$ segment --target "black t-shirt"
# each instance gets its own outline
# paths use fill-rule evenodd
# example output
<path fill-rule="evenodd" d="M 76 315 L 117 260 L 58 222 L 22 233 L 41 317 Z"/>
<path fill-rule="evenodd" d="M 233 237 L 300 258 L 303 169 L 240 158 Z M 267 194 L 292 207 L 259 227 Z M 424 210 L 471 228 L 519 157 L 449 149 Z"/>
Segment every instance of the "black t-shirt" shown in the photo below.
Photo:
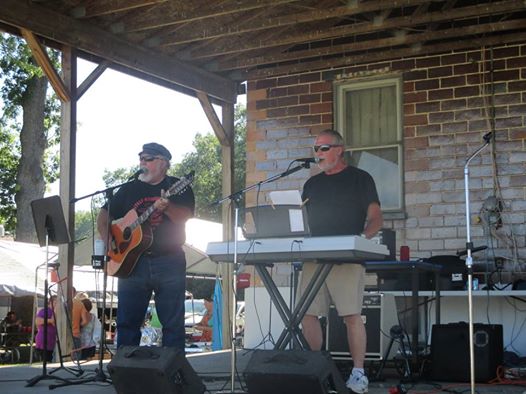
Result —
<path fill-rule="evenodd" d="M 157 185 L 153 185 L 137 180 L 120 188 L 111 201 L 110 210 L 110 216 L 114 219 L 118 219 L 124 216 L 133 208 L 139 216 L 153 204 L 161 195 L 161 190 L 168 190 L 170 186 L 176 183 L 180 179 L 173 177 L 166 177 L 163 181 Z M 154 253 L 160 255 L 173 254 L 181 251 L 181 246 L 185 241 L 185 222 L 173 222 L 164 214 L 158 211 L 154 211 L 150 216 L 148 220 L 153 232 L 153 242 L 149 250 Z M 170 196 L 169 200 L 175 204 L 189 208 L 193 215 L 195 208 L 195 201 L 193 192 L 191 188 L 187 187 L 183 192 L 177 195 Z"/>
<path fill-rule="evenodd" d="M 369 205 L 374 202 L 380 204 L 373 178 L 366 171 L 348 165 L 344 170 L 332 175 L 328 175 L 323 172 L 308 179 L 304 186 L 302 195 L 303 201 L 308 200 L 306 204 L 310 231 L 313 236 L 334 235 L 354 235 L 359 234 L 363 231 Z"/>

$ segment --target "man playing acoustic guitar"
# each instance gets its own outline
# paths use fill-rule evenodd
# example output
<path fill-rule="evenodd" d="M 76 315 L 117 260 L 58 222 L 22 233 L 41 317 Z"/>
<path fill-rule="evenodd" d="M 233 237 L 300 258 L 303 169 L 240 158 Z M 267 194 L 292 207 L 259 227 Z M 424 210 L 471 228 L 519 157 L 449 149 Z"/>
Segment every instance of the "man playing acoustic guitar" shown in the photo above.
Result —
<path fill-rule="evenodd" d="M 102 239 L 109 242 L 108 254 L 112 260 L 108 264 L 108 273 L 118 277 L 117 346 L 127 345 L 138 346 L 140 341 L 141 327 L 153 291 L 159 318 L 163 328 L 163 346 L 174 347 L 184 350 L 185 341 L 184 312 L 186 263 L 182 246 L 185 241 L 185 222 L 194 215 L 195 202 L 193 190 L 187 185 L 191 182 L 166 175 L 170 165 L 171 154 L 164 146 L 156 143 L 146 143 L 139 154 L 140 172 L 138 179 L 122 186 L 111 200 L 108 209 L 108 202 L 101 208 L 97 221 L 97 227 Z M 110 221 L 118 220 L 110 226 Z"/>

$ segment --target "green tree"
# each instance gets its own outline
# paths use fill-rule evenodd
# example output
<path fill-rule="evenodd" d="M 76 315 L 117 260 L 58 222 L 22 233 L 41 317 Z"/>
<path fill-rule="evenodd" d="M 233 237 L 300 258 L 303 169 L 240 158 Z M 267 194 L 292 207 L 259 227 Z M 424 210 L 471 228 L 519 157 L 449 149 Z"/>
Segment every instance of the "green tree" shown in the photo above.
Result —
<path fill-rule="evenodd" d="M 30 208 L 30 201 L 43 197 L 46 185 L 55 181 L 58 175 L 59 160 L 58 155 L 60 103 L 48 87 L 48 82 L 41 69 L 35 62 L 29 48 L 21 38 L 5 34 L 0 34 L 0 72 L 2 76 L 2 85 L 0 90 L 3 112 L 0 117 L 0 150 L 7 155 L 1 159 L 6 166 L 0 174 L 3 192 L 0 201 L 0 219 L 5 222 L 7 230 L 16 231 L 16 239 L 20 241 L 37 241 Z M 59 64 L 59 52 L 49 50 L 48 55 L 57 68 Z M 9 192 L 9 197 L 3 194 Z"/>
<path fill-rule="evenodd" d="M 178 175 L 186 174 L 193 170 L 195 173 L 195 180 L 192 187 L 196 198 L 196 215 L 201 218 L 216 221 L 221 221 L 221 207 L 217 205 L 209 205 L 213 202 L 218 200 L 222 197 L 222 183 L 221 146 L 218 140 L 215 136 L 210 134 L 206 135 L 197 134 L 194 140 L 193 144 L 195 151 L 186 154 L 181 163 L 174 165 L 174 173 Z M 234 125 L 235 129 L 234 150 L 234 166 L 235 170 L 234 191 L 242 190 L 245 184 L 245 174 L 246 152 L 245 144 L 246 140 L 246 109 L 244 105 L 236 105 L 235 110 Z"/>
<path fill-rule="evenodd" d="M 211 203 L 221 198 L 222 186 L 221 146 L 215 135 L 209 134 L 205 135 L 196 134 L 193 143 L 195 151 L 187 153 L 180 163 L 174 163 L 168 174 L 181 177 L 195 170 L 195 177 L 192 186 L 196 199 L 196 217 L 221 222 L 221 211 L 220 206 L 210 206 Z M 245 187 L 245 175 L 246 151 L 245 147 L 246 135 L 246 109 L 244 105 L 237 105 L 235 109 L 235 146 L 234 165 L 235 169 L 234 192 Z M 122 168 L 112 171 L 105 171 L 103 178 L 106 186 L 112 186 L 126 181 L 139 167 L 135 166 L 130 168 Z"/>

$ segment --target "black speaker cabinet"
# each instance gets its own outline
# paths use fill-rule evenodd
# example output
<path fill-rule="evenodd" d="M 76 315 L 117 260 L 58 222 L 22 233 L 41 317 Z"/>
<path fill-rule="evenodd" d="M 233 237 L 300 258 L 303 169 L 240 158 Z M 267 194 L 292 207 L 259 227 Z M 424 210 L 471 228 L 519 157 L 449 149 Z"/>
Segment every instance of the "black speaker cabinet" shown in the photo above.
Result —
<path fill-rule="evenodd" d="M 469 326 L 466 322 L 433 325 L 431 340 L 431 379 L 464 382 L 470 382 Z M 474 326 L 473 344 L 474 342 L 475 378 L 476 382 L 486 382 L 495 378 L 497 367 L 503 363 L 503 330 L 502 325 L 476 324 Z"/>
<path fill-rule="evenodd" d="M 112 360 L 108 365 L 108 370 L 110 374 L 115 388 L 118 394 L 168 393 L 173 394 L 202 394 L 206 389 L 193 369 L 186 359 L 183 351 L 174 348 L 160 347 L 148 347 L 124 346 L 119 348 Z"/>
<path fill-rule="evenodd" d="M 255 350 L 248 364 L 244 374 L 249 394 L 288 394 L 292 393 L 313 394 L 324 394 L 332 392 L 347 393 L 348 391 L 342 378 L 328 352 L 319 352 L 296 350 Z"/>
<path fill-rule="evenodd" d="M 390 328 L 394 325 L 398 325 L 397 311 L 393 294 L 364 294 L 362 310 L 362 319 L 365 325 L 367 337 L 366 354 L 366 359 L 373 360 L 384 359 L 390 340 L 389 334 Z M 348 344 L 346 327 L 341 317 L 339 317 L 335 307 L 331 306 L 329 312 L 329 317 L 326 332 L 326 348 L 331 354 L 334 359 L 349 359 L 350 356 Z M 397 351 L 394 345 L 391 350 L 391 356 Z"/>

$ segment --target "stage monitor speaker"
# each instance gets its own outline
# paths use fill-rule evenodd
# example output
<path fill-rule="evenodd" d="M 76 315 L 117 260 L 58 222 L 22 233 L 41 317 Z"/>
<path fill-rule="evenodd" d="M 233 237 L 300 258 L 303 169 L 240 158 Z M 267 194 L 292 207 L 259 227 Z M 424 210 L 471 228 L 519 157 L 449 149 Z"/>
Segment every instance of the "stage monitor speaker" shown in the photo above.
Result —
<path fill-rule="evenodd" d="M 124 346 L 119 348 L 108 366 L 108 371 L 118 394 L 168 393 L 173 394 L 202 394 L 207 390 L 185 357 L 184 351 L 166 347 L 152 347 Z"/>
<path fill-rule="evenodd" d="M 431 380 L 445 381 L 470 382 L 469 325 L 464 322 L 446 324 L 433 325 L 431 340 Z M 474 326 L 474 333 L 475 381 L 480 382 L 488 382 L 496 377 L 497 367 L 503 363 L 503 325 L 475 324 Z"/>
<path fill-rule="evenodd" d="M 329 353 L 298 350 L 255 350 L 244 373 L 249 394 L 287 394 L 294 393 L 311 394 L 346 393 L 348 390 Z"/>
<path fill-rule="evenodd" d="M 392 326 L 398 325 L 397 311 L 393 294 L 364 294 L 362 310 L 362 319 L 365 325 L 367 336 L 366 355 L 366 359 L 371 360 L 380 360 L 384 358 L 390 341 L 389 333 Z M 326 332 L 326 348 L 331 354 L 334 359 L 348 359 L 351 357 L 349 351 L 346 328 L 342 318 L 339 316 L 335 307 L 331 306 L 329 312 L 329 317 Z M 391 350 L 391 356 L 395 353 L 397 349 L 393 346 Z"/>

